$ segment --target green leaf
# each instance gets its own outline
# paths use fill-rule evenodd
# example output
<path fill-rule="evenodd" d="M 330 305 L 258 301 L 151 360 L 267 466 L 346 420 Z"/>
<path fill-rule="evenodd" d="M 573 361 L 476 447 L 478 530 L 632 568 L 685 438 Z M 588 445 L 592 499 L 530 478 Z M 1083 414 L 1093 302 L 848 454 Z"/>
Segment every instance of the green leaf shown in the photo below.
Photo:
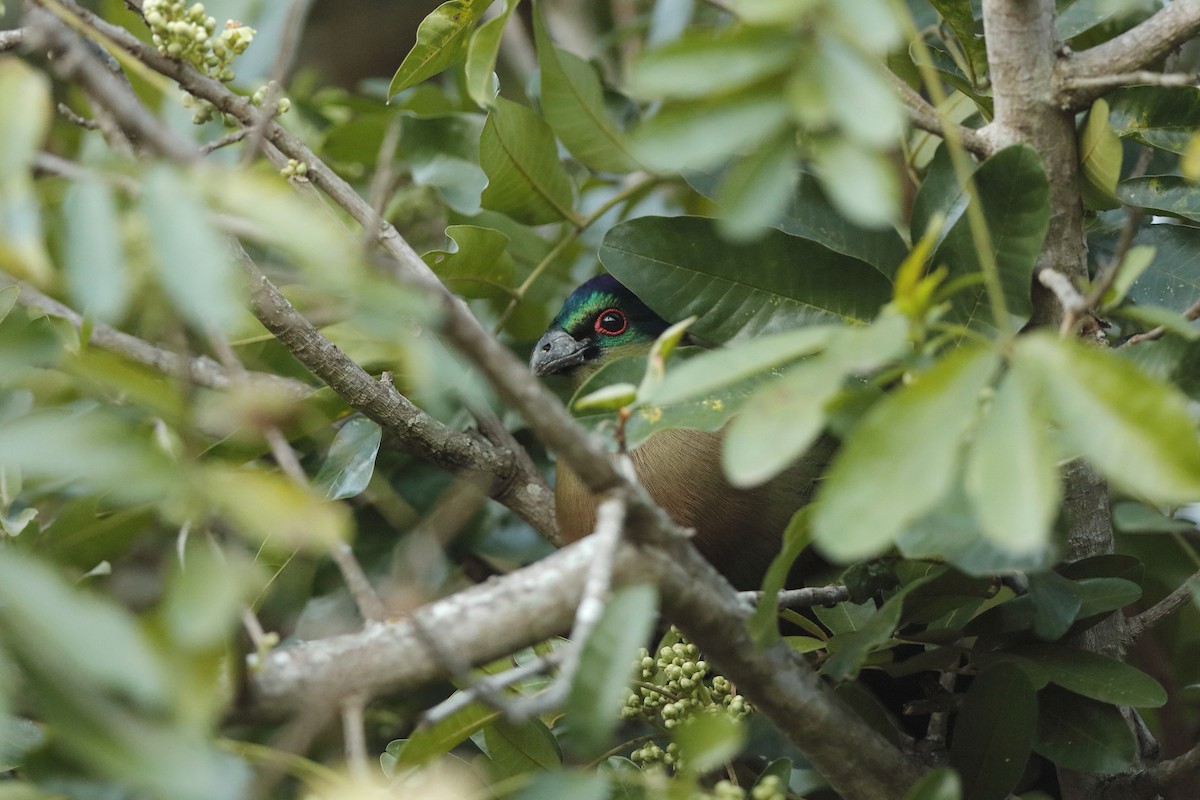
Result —
<path fill-rule="evenodd" d="M 950 27 L 961 49 L 966 56 L 971 73 L 971 78 L 976 82 L 986 74 L 988 69 L 985 39 L 976 33 L 976 21 L 969 0 L 931 0 L 931 4 Z"/>
<path fill-rule="evenodd" d="M 1151 211 L 1156 213 L 1180 217 L 1194 221 L 1200 221 L 1200 193 L 1195 182 L 1177 175 L 1155 175 L 1128 179 L 1121 182 L 1117 188 L 1117 195 L 1122 203 Z"/>
<path fill-rule="evenodd" d="M 407 768 L 425 765 L 445 754 L 500 717 L 502 713 L 476 701 L 431 726 L 418 727 L 408 739 L 392 741 L 386 749 L 392 757 L 392 770 L 397 772 Z"/>
<path fill-rule="evenodd" d="M 1046 434 L 1047 426 L 1036 406 L 1036 399 L 1018 374 L 1010 372 L 1002 381 L 967 457 L 965 486 L 985 536 L 1001 548 L 1018 553 L 1037 553 L 1048 544 L 1061 495 L 1056 452 Z"/>
<path fill-rule="evenodd" d="M 1018 340 L 1014 367 L 1040 388 L 1069 445 L 1089 459 L 1111 482 L 1156 503 L 1182 503 L 1200 499 L 1200 447 L 1185 399 L 1178 391 L 1147 376 L 1130 363 L 1110 353 L 1051 336 L 1033 335 Z"/>
<path fill-rule="evenodd" d="M 834 635 L 828 642 L 829 658 L 822 667 L 821 673 L 836 682 L 854 679 L 870 652 L 884 644 L 892 637 L 900 621 L 903 599 L 912 586 L 910 585 L 893 596 L 857 630 Z"/>
<path fill-rule="evenodd" d="M 822 606 L 812 609 L 817 617 L 826 628 L 835 635 L 840 635 L 850 632 L 860 631 L 877 614 L 877 608 L 873 600 L 869 600 L 862 603 L 845 602 L 839 603 L 831 608 Z"/>
<path fill-rule="evenodd" d="M 695 314 L 700 317 L 692 329 L 699 336 L 722 343 L 738 335 L 749 338 L 779 329 L 839 321 L 869 321 L 891 297 L 888 280 L 866 263 L 834 252 L 817 243 L 775 232 L 752 244 L 735 244 L 722 239 L 713 220 L 697 217 L 641 217 L 610 228 L 599 251 L 604 267 L 665 319 L 680 319 Z"/>
<path fill-rule="evenodd" d="M 146 222 L 157 276 L 167 295 L 189 323 L 199 330 L 228 330 L 239 317 L 242 304 L 240 283 L 230 257 L 229 247 L 212 225 L 207 209 L 188 181 L 177 171 L 164 166 L 150 168 L 143 181 L 139 207 Z"/>
<path fill-rule="evenodd" d="M 1061 767 L 1082 772 L 1113 774 L 1122 771 L 1131 765 L 1137 753 L 1137 742 L 1125 719 L 1115 706 L 1091 700 L 1050 685 L 1038 693 L 1038 729 L 1034 750 Z"/>
<path fill-rule="evenodd" d="M 1153 12 L 1157 7 L 1154 3 L 1143 0 L 1076 0 L 1060 10 L 1055 22 L 1055 30 L 1057 38 L 1065 41 L 1103 25 L 1115 25 L 1121 16 L 1128 16 L 1133 12 L 1137 12 L 1124 28 Z"/>
<path fill-rule="evenodd" d="M 519 0 L 505 0 L 502 12 L 481 25 L 471 36 L 468 45 L 465 66 L 466 83 L 468 94 L 477 105 L 484 107 L 490 106 L 494 100 L 498 87 L 495 81 L 494 72 L 504 30 Z"/>
<path fill-rule="evenodd" d="M 996 356 L 991 350 L 963 347 L 875 405 L 861 421 L 834 462 L 818 495 L 814 520 L 815 540 L 820 550 L 837 561 L 858 560 L 884 551 L 907 525 L 935 506 L 950 490 L 958 468 L 961 441 L 977 416 L 980 396 L 996 369 Z"/>
<path fill-rule="evenodd" d="M 463 297 L 508 299 L 512 297 L 515 269 L 512 257 L 506 252 L 509 238 L 495 229 L 470 225 L 451 225 L 446 228 L 446 236 L 454 245 L 453 250 L 434 250 L 421 256 L 445 284 Z"/>
<path fill-rule="evenodd" d="M 1156 252 L 1155 247 L 1144 245 L 1136 245 L 1129 248 L 1124 255 L 1118 267 L 1112 284 L 1104 294 L 1102 308 L 1109 309 L 1121 303 L 1140 277 L 1153 262 Z"/>
<path fill-rule="evenodd" d="M 1034 605 L 1033 632 L 1041 640 L 1051 641 L 1059 639 L 1067 633 L 1082 607 L 1082 599 L 1079 594 L 1076 584 L 1052 571 L 1043 571 L 1029 575 L 1030 584 L 1029 595 Z"/>
<path fill-rule="evenodd" d="M 1131 137 L 1145 144 L 1181 152 L 1195 129 L 1200 125 L 1200 89 L 1193 87 L 1133 86 L 1119 89 L 1105 96 L 1110 105 L 1109 122 L 1120 138 Z"/>
<path fill-rule="evenodd" d="M 817 352 L 824 348 L 838 329 L 833 326 L 813 326 L 758 337 L 733 346 L 703 352 L 681 363 L 675 364 L 668 370 L 663 381 L 645 400 L 652 403 L 672 403 L 702 397 L 753 377 L 761 373 Z"/>
<path fill-rule="evenodd" d="M 649 100 L 669 98 L 698 100 L 743 89 L 787 70 L 799 55 L 798 39 L 784 29 L 772 26 L 741 26 L 716 32 L 696 31 L 687 33 L 671 42 L 643 53 L 636 63 L 630 89 L 636 96 Z"/>
<path fill-rule="evenodd" d="M 1031 310 L 1029 290 L 1032 273 L 1048 228 L 1049 212 L 1049 186 L 1038 153 L 1023 145 L 1013 145 L 988 158 L 975 172 L 974 177 L 1009 312 L 1026 318 Z M 931 167 L 935 180 L 927 178 L 918 191 L 913 213 L 913 230 L 926 230 L 935 214 L 945 214 L 945 233 L 933 259 L 933 264 L 948 266 L 950 278 L 979 274 L 981 270 L 966 212 L 966 194 L 957 183 L 945 148 L 941 148 Z M 990 327 L 992 323 L 984 289 L 981 284 L 958 292 L 951 298 L 953 319 L 965 324 Z"/>
<path fill-rule="evenodd" d="M 1123 152 L 1121 142 L 1108 121 L 1109 107 L 1105 99 L 1098 99 L 1093 104 L 1084 126 L 1079 135 L 1079 147 L 1083 196 L 1085 207 L 1094 210 L 1117 208 L 1121 205 L 1115 194 L 1120 176 Z"/>
<path fill-rule="evenodd" d="M 322 488 L 327 499 L 339 500 L 357 496 L 367 488 L 375 469 L 375 463 L 382 437 L 382 429 L 378 424 L 364 416 L 356 415 L 345 422 L 338 431 L 314 480 L 315 485 Z"/>
<path fill-rule="evenodd" d="M 307 549 L 317 552 L 327 552 L 347 539 L 350 528 L 349 510 L 340 503 L 326 501 L 315 492 L 301 487 L 283 475 L 250 469 L 243 469 L 212 462 L 205 470 L 202 485 L 214 510 L 226 518 L 237 531 L 255 543 L 273 542 L 276 546 Z"/>
<path fill-rule="evenodd" d="M 482 730 L 495 780 L 500 780 L 533 772 L 547 771 L 562 765 L 562 759 L 555 737 L 543 722 L 535 717 L 519 723 L 510 723 L 501 716 Z"/>
<path fill-rule="evenodd" d="M 609 783 L 603 772 L 578 772 L 556 771 L 537 775 L 525 790 L 519 796 L 520 800 L 563 800 L 567 798 L 571 800 L 605 800 L 609 795 Z M 620 786 L 620 782 L 614 781 L 615 786 Z M 640 777 L 641 771 L 634 767 Z"/>
<path fill-rule="evenodd" d="M 78 689 L 114 693 L 132 700 L 145 709 L 162 710 L 170 704 L 167 675 L 145 635 L 128 613 L 111 602 L 78 590 L 43 564 L 6 547 L 0 554 L 0 633 L 9 652 L 25 658 L 53 658 L 81 684 Z"/>
<path fill-rule="evenodd" d="M 577 412 L 600 411 L 614 411 L 632 404 L 636 401 L 638 393 L 638 387 L 631 383 L 614 383 L 595 390 L 581 396 L 571 401 L 571 409 Z"/>
<path fill-rule="evenodd" d="M 770 381 L 747 400 L 731 424 L 723 445 L 723 468 L 735 486 L 757 486 L 777 475 L 811 446 L 825 425 L 828 405 L 838 393 L 847 377 L 857 373 L 869 373 L 902 354 L 908 347 L 906 321 L 897 315 L 887 315 L 874 325 L 864 328 L 847 328 L 836 331 L 825 351 L 789 369 L 781 376 Z"/>
<path fill-rule="evenodd" d="M 52 114 L 50 82 L 44 74 L 13 55 L 0 56 L 0 107 L 11 111 L 0 117 L 0 186 L 17 177 L 26 174 L 49 129 Z"/>
<path fill-rule="evenodd" d="M 626 697 L 637 651 L 650 636 L 656 615 L 658 599 L 656 589 L 650 585 L 640 584 L 623 587 L 614 591 L 606 606 L 602 617 L 583 646 L 579 668 L 571 685 L 564 712 L 572 734 L 571 745 L 581 756 L 589 758 L 600 754 L 606 749 L 619 721 L 618 711 Z"/>
<path fill-rule="evenodd" d="M 747 240 L 757 238 L 765 234 L 768 226 L 779 217 L 791 199 L 798 172 L 794 133 L 784 131 L 771 141 L 737 159 L 724 175 L 718 197 L 723 213 L 718 219 L 723 235 L 732 240 Z"/>
<path fill-rule="evenodd" d="M 773 138 L 788 126 L 788 110 L 780 95 L 779 86 L 769 84 L 764 87 L 698 102 L 689 102 L 664 106 L 656 115 L 642 123 L 634 133 L 632 139 L 633 153 L 638 161 L 655 169 L 670 172 L 713 167 L 731 155 L 750 151 Z"/>
<path fill-rule="evenodd" d="M 759 647 L 765 647 L 777 641 L 780 637 L 778 622 L 778 595 L 785 587 L 790 569 L 803 550 L 811 542 L 811 530 L 809 524 L 810 509 L 806 507 L 797 511 L 792 517 L 782 536 L 783 544 L 781 550 L 772 561 L 763 579 L 760 598 L 748 626 L 752 637 Z"/>
<path fill-rule="evenodd" d="M 436 8 L 422 21 L 417 30 L 416 42 L 412 50 L 408 53 L 392 79 L 387 95 L 389 101 L 401 92 L 435 75 L 461 59 L 467 50 L 471 30 L 491 4 L 493 0 L 449 0 Z"/>
<path fill-rule="evenodd" d="M 962 790 L 961 781 L 957 773 L 952 769 L 943 767 L 926 773 L 906 794 L 904 800 L 962 800 Z"/>
<path fill-rule="evenodd" d="M 1112 515 L 1114 527 L 1122 534 L 1167 533 L 1185 533 L 1195 530 L 1195 524 L 1188 520 L 1171 518 L 1154 508 L 1134 501 L 1127 501 L 1114 504 Z"/>
<path fill-rule="evenodd" d="M 867 148 L 882 149 L 896 146 L 904 130 L 905 116 L 894 89 L 877 60 L 865 56 L 854 46 L 835 36 L 819 36 L 818 41 L 819 75 L 825 87 L 825 94 L 833 117 L 847 138 Z M 840 181 L 845 176 L 838 176 L 834 181 Z"/>
<path fill-rule="evenodd" d="M 1029 661 L 1049 681 L 1079 695 L 1113 705 L 1156 708 L 1166 704 L 1167 693 L 1156 680 L 1135 667 L 1104 655 L 1052 645 L 1028 645 L 1012 649 L 1010 654 Z"/>
<path fill-rule="evenodd" d="M 724 712 L 696 714 L 672 730 L 673 738 L 679 747 L 679 755 L 687 771 L 694 774 L 703 774 L 719 768 L 740 753 L 746 741 L 746 728 L 736 719 Z"/>
<path fill-rule="evenodd" d="M 572 155 L 588 168 L 600 172 L 628 172 L 638 168 L 623 134 L 614 124 L 606 111 L 603 87 L 592 65 L 572 54 L 554 47 L 546 30 L 543 14 L 539 5 L 534 11 L 534 29 L 540 75 L 540 103 L 546 122 Z"/>
<path fill-rule="evenodd" d="M 551 130 L 541 118 L 528 109 L 499 97 L 487 117 L 480 139 L 480 164 L 490 180 L 480 199 L 484 207 L 505 213 L 517 221 L 532 225 L 572 219 L 573 187 L 557 156 L 557 148 Z"/>
<path fill-rule="evenodd" d="M 867 228 L 882 229 L 891 225 L 898 211 L 900 196 L 900 186 L 893 166 L 887 155 L 841 138 L 820 140 L 819 146 L 814 147 L 813 159 L 822 188 L 838 210 L 853 224 Z"/>
<path fill-rule="evenodd" d="M 986 668 L 978 675 L 968 691 L 954 728 L 950 752 L 950 763 L 962 778 L 964 800 L 1003 800 L 1014 789 L 1024 770 L 1033 742 L 1037 717 L 1037 703 L 1032 684 L 1023 671 L 1013 665 L 1000 663 Z"/>
<path fill-rule="evenodd" d="M 1161 326 L 1168 332 L 1188 341 L 1194 341 L 1200 338 L 1200 328 L 1182 314 L 1168 309 L 1155 307 L 1126 305 L 1114 310 L 1109 313 L 1118 318 L 1130 320 L 1143 329 L 1148 329 Z"/>
<path fill-rule="evenodd" d="M 1081 603 L 1074 619 L 1083 619 L 1122 608 L 1137 600 L 1142 594 L 1141 588 L 1133 581 L 1117 578 L 1084 578 L 1075 581 L 1075 590 Z M 1028 629 L 1034 624 L 1036 612 L 1034 598 L 1029 595 L 1022 595 L 989 609 L 969 623 L 963 631 L 969 635 L 1010 633 Z"/>
<path fill-rule="evenodd" d="M 131 282 L 125 268 L 124 253 L 120 237 L 121 225 L 113 190 L 106 182 L 93 178 L 82 178 L 72 182 L 63 200 L 63 220 L 65 224 L 63 259 L 68 291 L 74 306 L 94 318 L 110 323 L 118 320 L 128 304 Z"/>

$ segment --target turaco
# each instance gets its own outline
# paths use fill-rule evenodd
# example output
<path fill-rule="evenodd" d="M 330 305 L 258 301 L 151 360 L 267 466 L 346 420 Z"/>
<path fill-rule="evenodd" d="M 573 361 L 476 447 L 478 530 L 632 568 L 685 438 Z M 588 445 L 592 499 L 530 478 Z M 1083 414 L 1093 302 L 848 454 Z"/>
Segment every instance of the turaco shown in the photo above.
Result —
<path fill-rule="evenodd" d="M 739 589 L 755 589 L 780 546 L 781 535 L 795 510 L 810 500 L 814 481 L 830 455 L 831 445 L 823 441 L 788 470 L 766 484 L 750 489 L 735 488 L 725 479 L 721 465 L 722 431 L 710 432 L 688 429 L 670 429 L 658 432 L 630 453 L 639 480 L 653 499 L 681 525 L 695 530 L 694 542 L 704 556 Z M 600 367 L 617 357 L 648 352 L 650 345 L 670 325 L 611 275 L 602 274 L 585 282 L 570 295 L 531 355 L 531 367 L 536 375 L 567 374 L 576 388 Z M 556 484 L 556 505 L 558 525 L 565 539 L 574 541 L 590 533 L 594 526 L 596 501 L 570 469 L 559 462 Z"/>

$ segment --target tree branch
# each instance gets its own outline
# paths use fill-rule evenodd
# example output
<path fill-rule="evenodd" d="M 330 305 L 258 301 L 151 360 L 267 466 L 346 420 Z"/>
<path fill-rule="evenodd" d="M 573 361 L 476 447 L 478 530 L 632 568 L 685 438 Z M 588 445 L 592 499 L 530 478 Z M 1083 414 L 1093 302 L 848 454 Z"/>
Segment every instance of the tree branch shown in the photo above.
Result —
<path fill-rule="evenodd" d="M 1194 584 L 1200 583 L 1200 570 L 1181 585 L 1153 606 L 1127 620 L 1124 633 L 1126 647 L 1132 646 L 1144 633 L 1158 624 L 1191 600 Z"/>
<path fill-rule="evenodd" d="M 1135 27 L 1110 40 L 1082 52 L 1070 55 L 1060 67 L 1061 94 L 1060 102 L 1063 107 L 1072 110 L 1081 110 L 1089 106 L 1092 101 L 1114 86 L 1105 79 L 1128 73 L 1135 73 L 1159 61 L 1185 42 L 1200 33 L 1200 3 L 1178 1 L 1165 4 L 1163 8 Z"/>
<path fill-rule="evenodd" d="M 994 150 L 992 143 L 977 130 L 947 121 L 940 112 L 907 83 L 889 71 L 888 75 L 900 99 L 907 111 L 910 123 L 914 127 L 945 138 L 947 125 L 953 125 L 959 140 L 965 149 L 982 159 L 991 155 Z"/>
<path fill-rule="evenodd" d="M 1194 790 L 1196 781 L 1200 774 L 1200 743 L 1186 753 L 1176 758 L 1161 762 L 1143 770 L 1112 777 L 1100 784 L 1098 792 L 1093 796 L 1095 800 L 1150 800 L 1176 790 L 1185 791 L 1184 797 L 1189 788 Z"/>
<path fill-rule="evenodd" d="M 26 29 L 22 28 L 0 31 L 0 52 L 3 52 L 16 49 L 20 47 L 24 44 Z"/>

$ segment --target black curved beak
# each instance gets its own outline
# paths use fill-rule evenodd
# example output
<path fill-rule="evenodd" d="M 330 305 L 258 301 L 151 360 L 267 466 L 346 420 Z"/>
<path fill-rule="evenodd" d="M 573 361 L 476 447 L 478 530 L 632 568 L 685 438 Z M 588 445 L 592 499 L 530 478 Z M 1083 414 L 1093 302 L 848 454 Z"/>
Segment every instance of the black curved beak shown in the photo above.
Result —
<path fill-rule="evenodd" d="M 589 342 L 577 340 L 560 328 L 551 328 L 539 339 L 531 355 L 530 366 L 535 375 L 544 376 L 566 371 L 581 364 L 589 358 Z"/>

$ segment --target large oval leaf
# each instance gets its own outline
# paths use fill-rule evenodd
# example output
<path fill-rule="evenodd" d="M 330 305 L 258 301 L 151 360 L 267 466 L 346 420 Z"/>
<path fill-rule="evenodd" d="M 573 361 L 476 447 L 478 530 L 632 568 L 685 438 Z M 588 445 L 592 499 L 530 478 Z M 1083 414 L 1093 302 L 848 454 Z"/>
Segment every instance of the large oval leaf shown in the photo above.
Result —
<path fill-rule="evenodd" d="M 1022 670 L 1013 665 L 1000 663 L 983 670 L 971 685 L 955 725 L 950 753 L 950 762 L 962 777 L 964 800 L 1003 800 L 1016 785 L 1022 774 L 1032 746 L 1037 716 L 1037 705 L 1032 683 Z"/>
<path fill-rule="evenodd" d="M 1178 175 L 1156 175 L 1133 178 L 1121 182 L 1117 188 L 1117 195 L 1122 203 L 1162 214 L 1179 217 L 1200 222 L 1200 195 L 1195 182 Z"/>
<path fill-rule="evenodd" d="M 1120 712 L 1115 706 L 1095 701 L 1049 685 L 1038 694 L 1038 729 L 1034 749 L 1060 766 L 1082 772 L 1116 773 L 1128 768 L 1136 755 L 1137 743 L 1131 730 Z"/>
<path fill-rule="evenodd" d="M 694 217 L 643 217 L 615 225 L 606 235 L 599 254 L 604 267 L 666 319 L 682 319 L 694 314 L 700 317 L 691 330 L 701 337 L 719 342 L 792 327 L 836 321 L 866 322 L 891 298 L 889 281 L 869 264 L 833 251 L 817 243 L 774 231 L 758 242 L 735 244 L 722 239 L 713 219 Z"/>
<path fill-rule="evenodd" d="M 504 213 L 525 224 L 543 224 L 572 218 L 573 187 L 557 156 L 557 146 L 550 129 L 543 120 L 527 108 L 498 97 L 484 125 L 480 141 L 480 164 L 490 180 L 480 199 L 484 207 Z"/>
<path fill-rule="evenodd" d="M 440 72 L 460 59 L 466 52 L 471 31 L 475 24 L 492 4 L 492 0 L 449 0 L 436 8 L 422 21 L 417 30 L 417 40 L 412 50 L 408 53 L 392 79 L 388 91 L 389 101 L 399 93 Z"/>
<path fill-rule="evenodd" d="M 1023 646 L 1011 651 L 1012 655 L 1029 661 L 1045 679 L 1070 691 L 1101 702 L 1142 708 L 1163 706 L 1167 699 L 1166 691 L 1155 679 L 1133 666 L 1100 654 L 1052 645 Z"/>
<path fill-rule="evenodd" d="M 873 407 L 855 429 L 833 465 L 818 496 L 814 519 L 814 538 L 820 549 L 835 560 L 849 561 L 874 555 L 886 549 L 906 526 L 931 509 L 949 493 L 959 465 L 962 439 L 977 417 L 980 395 L 996 370 L 996 356 L 991 350 L 963 347 Z"/>

